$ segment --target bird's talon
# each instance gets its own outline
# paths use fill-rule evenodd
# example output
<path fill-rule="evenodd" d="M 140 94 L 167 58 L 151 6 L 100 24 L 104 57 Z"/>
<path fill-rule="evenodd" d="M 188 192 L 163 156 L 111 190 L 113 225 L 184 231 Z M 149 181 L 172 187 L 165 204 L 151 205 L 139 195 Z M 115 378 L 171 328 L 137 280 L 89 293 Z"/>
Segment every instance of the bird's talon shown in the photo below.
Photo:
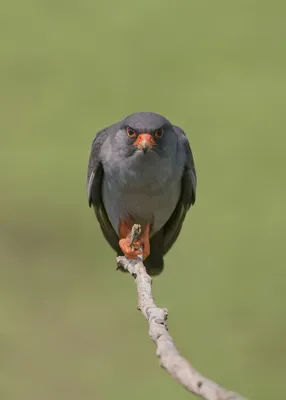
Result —
<path fill-rule="evenodd" d="M 122 251 L 126 257 L 136 259 L 140 255 L 142 255 L 144 261 L 148 257 L 150 253 L 149 233 L 150 227 L 147 223 L 142 231 L 141 229 L 141 225 L 135 223 L 131 228 L 131 224 L 125 221 L 121 221 L 119 228 L 119 237 L 122 237 L 119 241 L 119 245 Z"/>
<path fill-rule="evenodd" d="M 133 243 L 133 246 L 130 246 L 129 241 L 129 239 L 124 238 L 119 241 L 119 245 L 122 251 L 127 258 L 130 258 L 135 259 L 140 255 L 142 254 L 142 250 L 133 248 L 134 245 Z"/>

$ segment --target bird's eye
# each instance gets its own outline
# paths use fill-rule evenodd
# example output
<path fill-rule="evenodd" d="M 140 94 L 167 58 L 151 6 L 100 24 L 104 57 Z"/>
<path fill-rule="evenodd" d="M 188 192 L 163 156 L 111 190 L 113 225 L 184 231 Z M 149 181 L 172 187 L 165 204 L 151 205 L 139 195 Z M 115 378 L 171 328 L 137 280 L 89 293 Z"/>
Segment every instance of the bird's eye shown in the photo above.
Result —
<path fill-rule="evenodd" d="M 164 131 L 162 127 L 161 129 L 160 129 L 156 131 L 155 132 L 155 138 L 159 139 L 163 137 L 164 133 Z"/>
<path fill-rule="evenodd" d="M 136 136 L 136 134 L 135 130 L 131 129 L 133 128 L 127 127 L 126 129 L 126 133 L 128 137 L 133 138 L 137 137 Z"/>

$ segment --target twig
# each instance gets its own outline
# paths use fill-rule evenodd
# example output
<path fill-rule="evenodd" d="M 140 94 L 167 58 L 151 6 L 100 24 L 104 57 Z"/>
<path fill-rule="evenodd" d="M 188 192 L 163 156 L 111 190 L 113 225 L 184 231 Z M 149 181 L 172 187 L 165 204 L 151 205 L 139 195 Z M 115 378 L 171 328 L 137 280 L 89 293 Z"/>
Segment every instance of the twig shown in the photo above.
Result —
<path fill-rule="evenodd" d="M 149 326 L 149 334 L 153 341 L 157 347 L 157 355 L 160 359 L 161 366 L 169 372 L 174 379 L 184 386 L 187 390 L 200 397 L 206 400 L 247 400 L 241 396 L 222 387 L 198 373 L 191 364 L 180 355 L 171 336 L 169 335 L 166 320 L 167 322 L 168 311 L 164 308 L 158 308 L 154 301 L 152 293 L 152 279 L 147 273 L 141 257 L 139 257 L 135 260 L 128 259 L 125 257 L 117 257 L 118 267 L 129 272 L 135 279 L 138 295 L 139 308 L 148 322 Z"/>

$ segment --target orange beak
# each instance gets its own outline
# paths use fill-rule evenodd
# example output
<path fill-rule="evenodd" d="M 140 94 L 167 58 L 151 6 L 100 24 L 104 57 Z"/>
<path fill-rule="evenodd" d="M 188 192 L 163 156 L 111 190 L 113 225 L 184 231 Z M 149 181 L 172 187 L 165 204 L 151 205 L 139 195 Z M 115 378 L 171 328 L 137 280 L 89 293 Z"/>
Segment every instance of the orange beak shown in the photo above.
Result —
<path fill-rule="evenodd" d="M 143 150 L 144 153 L 148 152 L 147 151 L 152 149 L 152 147 L 156 145 L 154 138 L 148 133 L 143 133 L 145 134 L 140 134 L 137 139 L 134 143 L 138 148 L 138 149 Z"/>

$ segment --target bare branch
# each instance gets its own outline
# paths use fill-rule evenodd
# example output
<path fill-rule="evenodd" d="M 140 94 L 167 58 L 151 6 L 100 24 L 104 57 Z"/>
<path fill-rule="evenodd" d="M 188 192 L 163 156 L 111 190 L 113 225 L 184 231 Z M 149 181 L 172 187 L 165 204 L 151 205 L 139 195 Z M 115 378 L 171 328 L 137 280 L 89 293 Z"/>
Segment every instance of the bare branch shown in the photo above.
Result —
<path fill-rule="evenodd" d="M 158 308 L 154 301 L 152 293 L 152 279 L 147 273 L 141 257 L 136 260 L 127 259 L 126 257 L 117 257 L 118 267 L 129 272 L 135 279 L 138 295 L 138 307 L 148 322 L 149 326 L 149 334 L 153 341 L 157 347 L 157 355 L 160 359 L 161 366 L 169 372 L 173 378 L 183 385 L 187 390 L 200 397 L 206 400 L 247 400 L 236 393 L 227 390 L 210 380 L 199 374 L 189 362 L 182 357 L 177 349 L 173 340 L 169 334 L 166 322 L 168 313 L 167 309 Z"/>

